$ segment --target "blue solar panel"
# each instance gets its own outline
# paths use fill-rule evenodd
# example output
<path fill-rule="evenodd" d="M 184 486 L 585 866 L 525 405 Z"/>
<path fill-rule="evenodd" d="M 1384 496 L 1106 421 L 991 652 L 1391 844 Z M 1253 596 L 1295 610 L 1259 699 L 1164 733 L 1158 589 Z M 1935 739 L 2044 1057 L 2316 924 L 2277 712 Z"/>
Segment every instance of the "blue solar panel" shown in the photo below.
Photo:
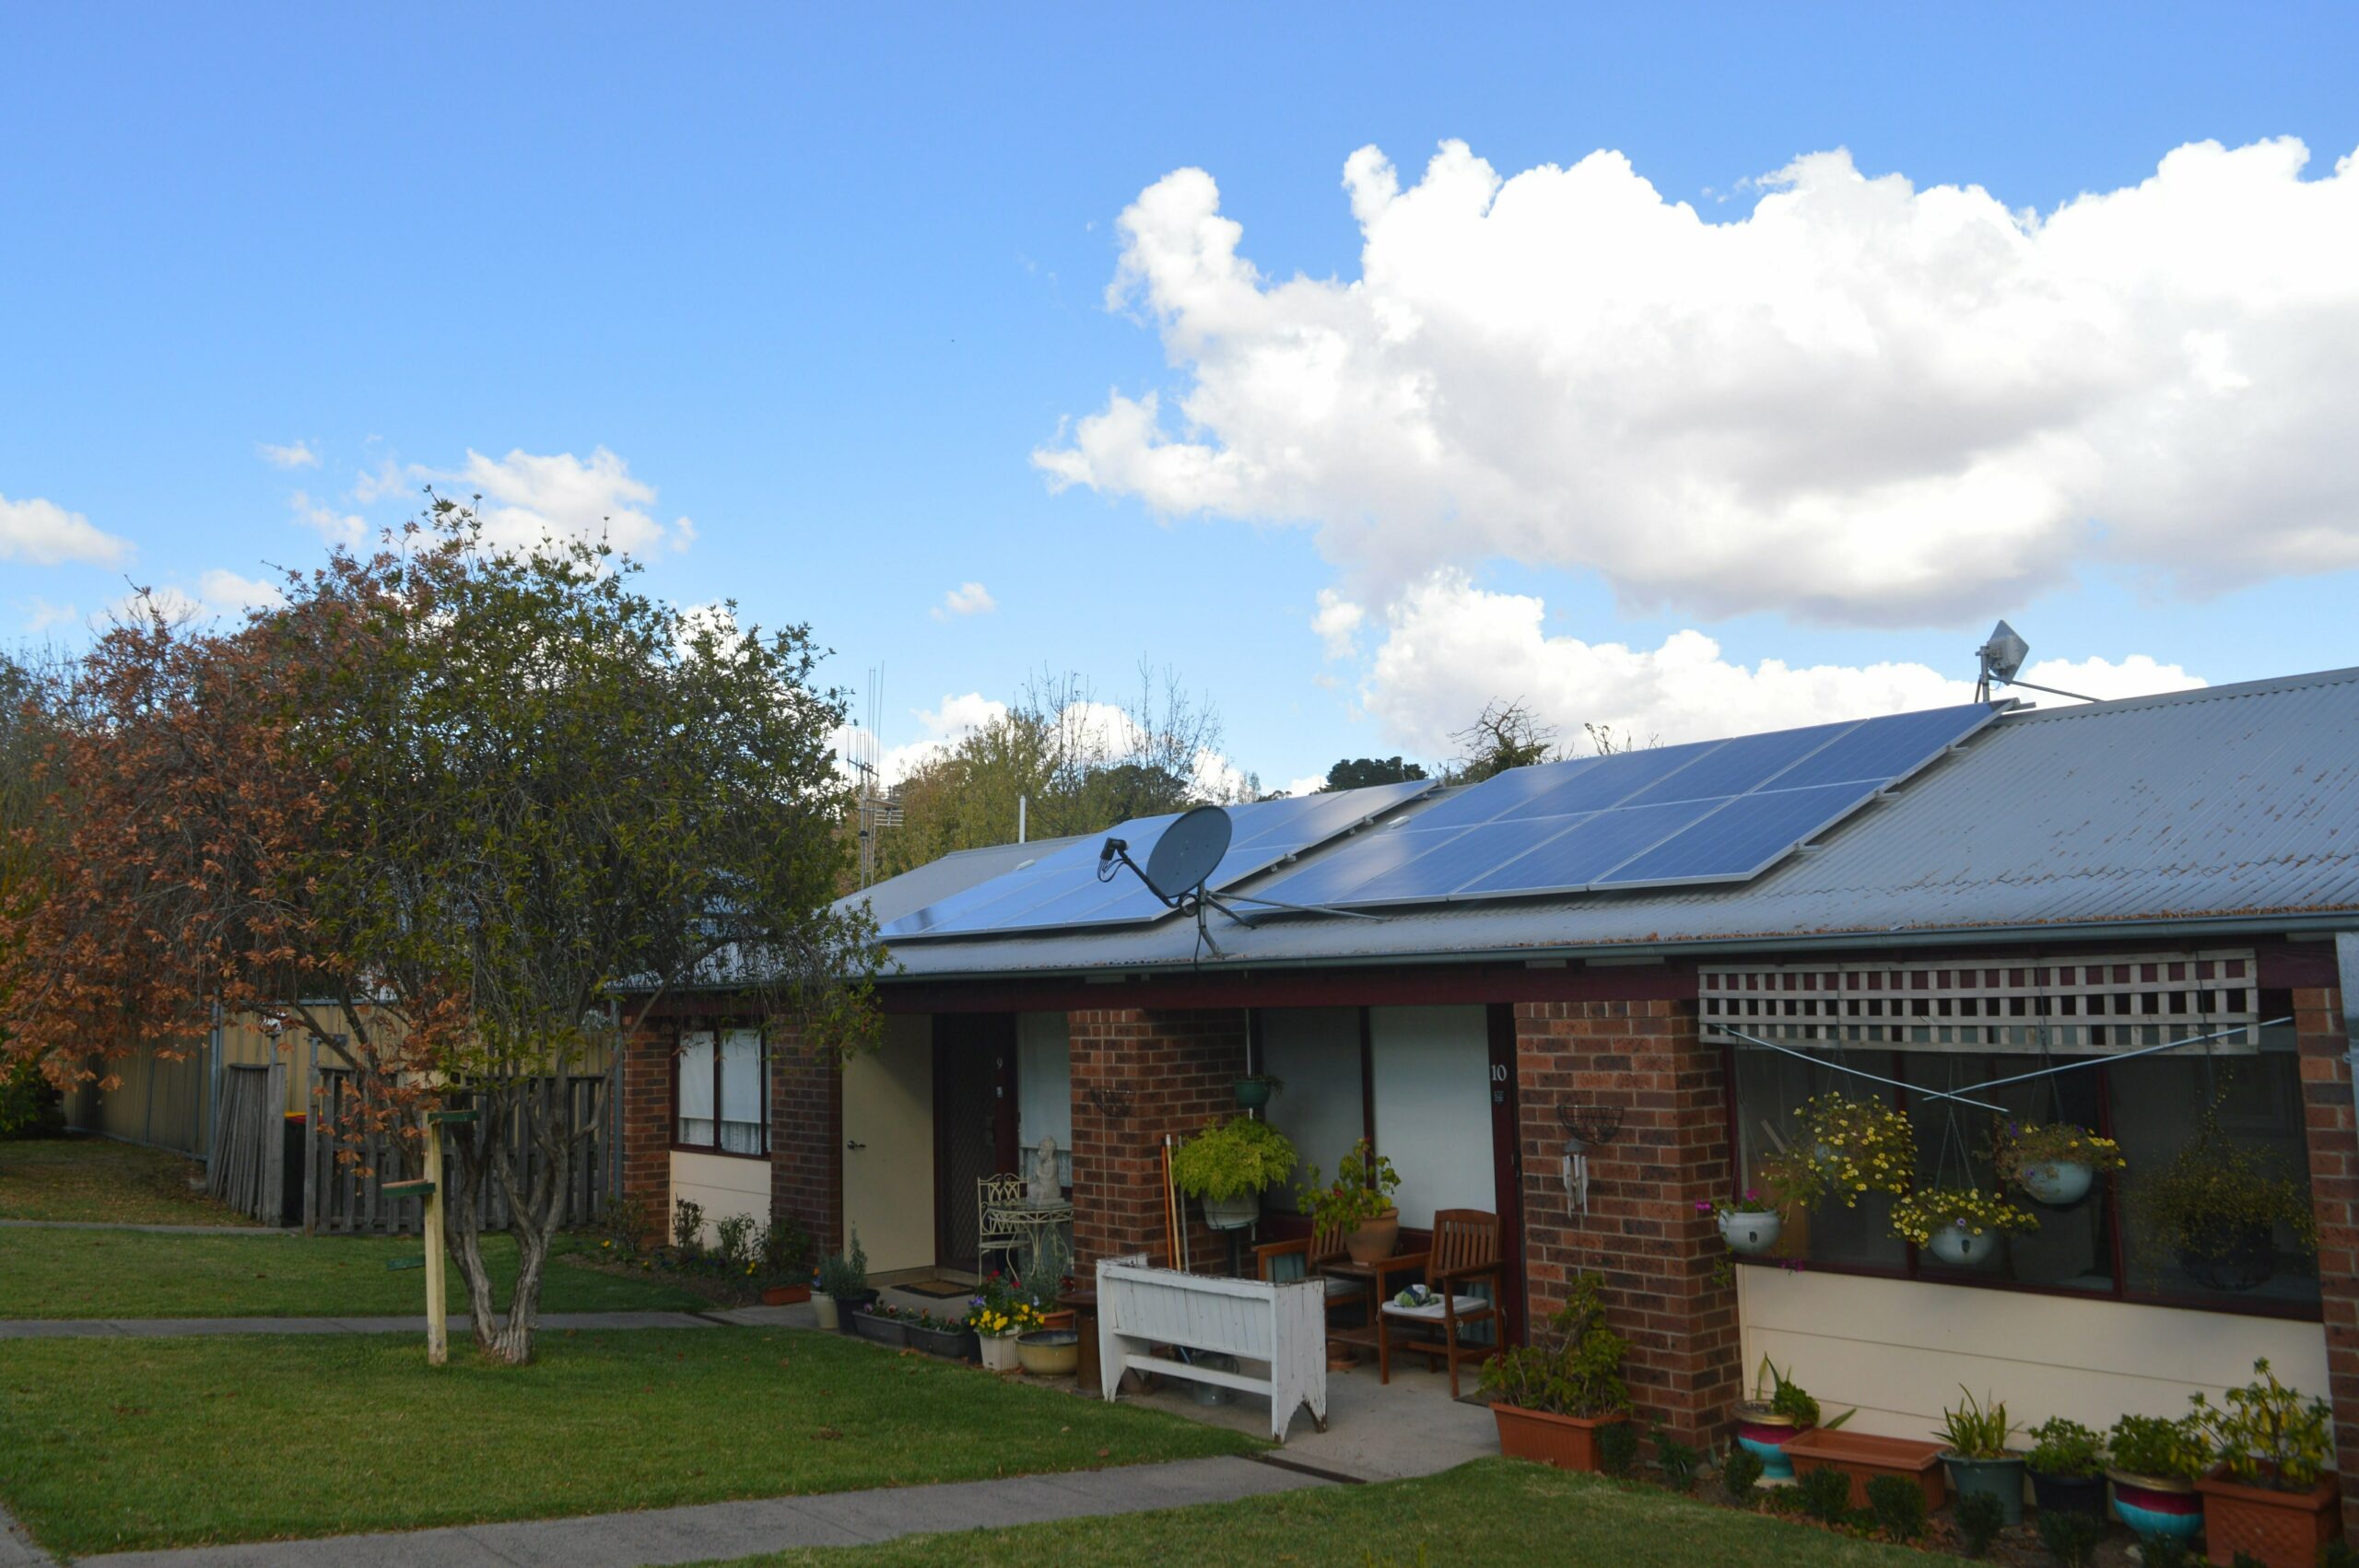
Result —
<path fill-rule="evenodd" d="M 1991 719 L 1994 710 L 1983 703 L 1871 720 L 1770 781 L 1771 787 L 1781 790 L 1857 780 L 1890 781 L 1911 773 Z"/>
<path fill-rule="evenodd" d="M 1668 882 L 1730 881 L 1750 877 L 1996 716 L 1997 708 L 1975 705 L 1545 765 L 1504 773 L 1256 890 L 1282 902 L 1346 907 L 1566 892 Z"/>
<path fill-rule="evenodd" d="M 1511 769 L 1469 788 L 1421 813 L 1415 820 L 1418 829 L 1469 825 L 1492 820 L 1537 795 L 1564 786 L 1568 780 L 1609 760 L 1602 758 L 1585 758 Z"/>
<path fill-rule="evenodd" d="M 1758 792 L 1737 798 L 1680 833 L 1597 879 L 1596 886 L 1750 878 L 1873 796 L 1872 785 L 1847 783 Z"/>
<path fill-rule="evenodd" d="M 1855 721 L 1741 737 L 1727 741 L 1712 752 L 1629 798 L 1630 805 L 1729 797 L 1763 788 L 1779 773 L 1858 727 Z"/>
<path fill-rule="evenodd" d="M 1444 835 L 1424 855 L 1365 882 L 1334 902 L 1354 906 L 1391 901 L 1422 901 L 1447 896 L 1484 869 L 1534 848 L 1588 819 L 1579 816 L 1481 824 Z"/>
<path fill-rule="evenodd" d="M 1708 742 L 1628 752 L 1595 759 L 1591 766 L 1497 814 L 1496 820 L 1555 816 L 1610 809 L 1723 746 L 1724 743 Z"/>
<path fill-rule="evenodd" d="M 1686 802 L 1662 805 L 1633 807 L 1597 813 L 1513 859 L 1461 883 L 1459 890 L 1469 896 L 1581 889 L 1623 862 L 1680 832 L 1709 811 L 1715 802 Z"/>
<path fill-rule="evenodd" d="M 1158 919 L 1171 911 L 1126 869 L 1103 883 L 1098 878 L 1100 847 L 1107 837 L 1124 838 L 1132 860 L 1143 866 L 1177 813 L 1125 822 L 1109 831 L 1052 851 L 1035 865 L 1003 874 L 886 925 L 880 933 L 888 941 Z M 1215 891 L 1254 875 L 1439 786 L 1434 781 L 1421 780 L 1307 797 L 1243 804 L 1230 808 L 1232 845 L 1206 882 Z"/>

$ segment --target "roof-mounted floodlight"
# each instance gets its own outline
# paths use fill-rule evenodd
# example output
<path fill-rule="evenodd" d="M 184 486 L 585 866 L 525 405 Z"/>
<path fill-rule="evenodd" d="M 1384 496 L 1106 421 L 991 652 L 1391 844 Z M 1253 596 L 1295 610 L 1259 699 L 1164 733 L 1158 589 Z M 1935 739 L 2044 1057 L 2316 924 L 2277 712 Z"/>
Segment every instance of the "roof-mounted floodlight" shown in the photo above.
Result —
<path fill-rule="evenodd" d="M 1992 682 L 2084 701 L 2095 701 L 2099 699 L 2020 680 L 2017 675 L 2030 650 L 2027 642 L 2003 619 L 1999 621 L 1985 644 L 1977 650 L 1978 669 L 1976 700 L 1989 701 Z"/>

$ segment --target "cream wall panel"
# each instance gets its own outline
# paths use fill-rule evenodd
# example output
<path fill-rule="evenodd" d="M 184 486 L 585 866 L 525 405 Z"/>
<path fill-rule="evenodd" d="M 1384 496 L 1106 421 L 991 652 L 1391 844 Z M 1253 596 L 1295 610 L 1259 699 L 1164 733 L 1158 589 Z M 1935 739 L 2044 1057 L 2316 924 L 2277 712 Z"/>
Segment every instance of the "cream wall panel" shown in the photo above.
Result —
<path fill-rule="evenodd" d="M 715 1223 L 734 1214 L 751 1214 L 758 1223 L 768 1224 L 770 1209 L 770 1165 L 768 1160 L 677 1152 L 671 1155 L 671 1191 L 674 1207 L 684 1198 L 699 1205 L 704 1211 L 703 1240 L 710 1246 L 715 1238 Z"/>
<path fill-rule="evenodd" d="M 934 1129 L 931 1020 L 922 1016 L 888 1015 L 880 1048 L 848 1062 L 843 1070 L 843 1123 L 842 1181 L 846 1223 L 857 1231 L 872 1274 L 931 1267 L 936 1262 Z"/>
<path fill-rule="evenodd" d="M 1431 1226 L 1437 1210 L 1461 1208 L 1491 1211 L 1496 1208 L 1486 1012 L 1480 1005 L 1423 1007 L 1376 1007 L 1369 1012 L 1377 1149 L 1390 1162 L 1402 1180 L 1396 1196 L 1402 1224 L 1419 1228 Z"/>
<path fill-rule="evenodd" d="M 2281 1377 L 2306 1391 L 2323 1395 L 2327 1387 L 2324 1333 L 2319 1324 L 1903 1281 L 1748 1267 L 1737 1270 L 1747 1385 L 1766 1355 L 1815 1396 L 1830 1414 L 1856 1406 L 1855 1428 L 1875 1433 L 1922 1437 L 1939 1424 L 1942 1408 L 1957 1403 L 1959 1386 L 2004 1400 L 2012 1418 L 2026 1428 L 2057 1414 L 2104 1429 L 2123 1413 L 2178 1416 L 2198 1388 L 2213 1396 L 2249 1378 L 2252 1360 L 2267 1355 Z"/>

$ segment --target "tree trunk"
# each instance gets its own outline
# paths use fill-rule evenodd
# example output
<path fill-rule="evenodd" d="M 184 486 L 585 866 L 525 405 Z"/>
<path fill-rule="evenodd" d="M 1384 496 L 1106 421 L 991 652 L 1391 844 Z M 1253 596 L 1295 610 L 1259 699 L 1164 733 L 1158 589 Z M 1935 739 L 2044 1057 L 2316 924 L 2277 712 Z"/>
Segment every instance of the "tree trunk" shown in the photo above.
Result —
<path fill-rule="evenodd" d="M 502 1364 L 527 1364 L 533 1360 L 539 1297 L 553 1241 L 564 1219 L 574 1141 L 557 1089 L 525 1078 L 504 1081 L 498 1089 L 479 1092 L 481 1146 L 470 1138 L 457 1139 L 462 1173 L 461 1213 L 449 1211 L 451 1248 L 467 1281 L 471 1328 L 479 1353 Z M 518 1246 L 518 1276 L 504 1323 L 494 1311 L 490 1279 L 482 1256 L 475 1199 L 486 1179 L 506 1204 L 510 1231 Z M 517 1169 L 516 1150 L 528 1143 L 540 1155 L 534 1181 L 525 1184 Z"/>

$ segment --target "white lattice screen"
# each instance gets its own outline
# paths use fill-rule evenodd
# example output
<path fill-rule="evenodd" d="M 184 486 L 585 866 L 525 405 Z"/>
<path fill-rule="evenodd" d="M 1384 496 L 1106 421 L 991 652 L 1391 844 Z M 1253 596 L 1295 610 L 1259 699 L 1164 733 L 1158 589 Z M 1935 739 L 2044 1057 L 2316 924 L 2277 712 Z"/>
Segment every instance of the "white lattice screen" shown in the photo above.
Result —
<path fill-rule="evenodd" d="M 2241 1027 L 2212 1044 L 2218 1051 L 2251 1051 L 2260 1043 L 2257 968 L 2250 949 L 2191 953 L 2138 954 L 2060 962 L 1998 965 L 1942 961 L 1903 964 L 1707 965 L 1699 975 L 1700 1017 L 1706 1039 L 1727 1039 L 1726 1029 L 1791 1046 L 2007 1052 L 2106 1053 Z"/>

